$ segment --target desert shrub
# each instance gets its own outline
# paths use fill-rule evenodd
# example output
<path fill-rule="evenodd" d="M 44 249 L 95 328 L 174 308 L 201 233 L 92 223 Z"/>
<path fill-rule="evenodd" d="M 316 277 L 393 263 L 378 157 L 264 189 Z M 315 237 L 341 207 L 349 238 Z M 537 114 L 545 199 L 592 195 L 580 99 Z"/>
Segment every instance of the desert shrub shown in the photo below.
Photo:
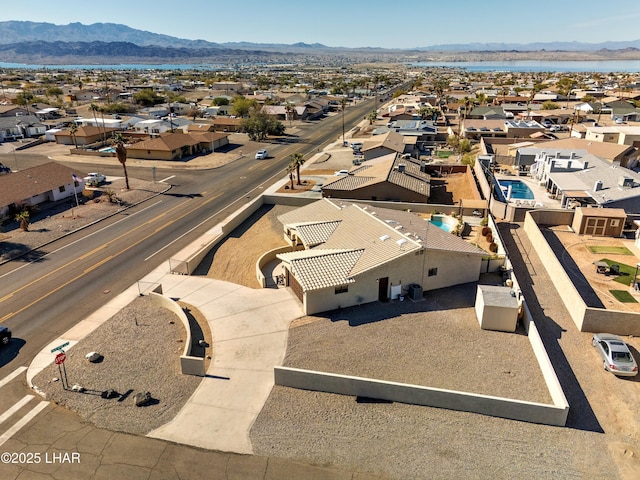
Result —
<path fill-rule="evenodd" d="M 497 243 L 493 242 L 491 244 L 490 242 L 489 248 L 490 252 L 495 253 L 498 251 L 498 247 Z"/>
<path fill-rule="evenodd" d="M 490 243 L 492 243 L 494 240 L 493 236 L 491 233 L 489 234 L 485 237 L 487 242 Z"/>
<path fill-rule="evenodd" d="M 484 226 L 481 231 L 482 235 L 486 237 L 487 235 L 491 233 L 491 228 L 487 226 Z"/>

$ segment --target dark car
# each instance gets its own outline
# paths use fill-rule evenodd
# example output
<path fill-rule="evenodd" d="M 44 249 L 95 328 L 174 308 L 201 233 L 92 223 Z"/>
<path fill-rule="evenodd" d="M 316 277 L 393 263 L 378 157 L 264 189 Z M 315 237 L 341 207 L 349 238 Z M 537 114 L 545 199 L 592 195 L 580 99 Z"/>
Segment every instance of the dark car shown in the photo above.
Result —
<path fill-rule="evenodd" d="M 4 346 L 9 344 L 10 341 L 12 336 L 11 331 L 9 328 L 0 325 L 0 345 Z"/>

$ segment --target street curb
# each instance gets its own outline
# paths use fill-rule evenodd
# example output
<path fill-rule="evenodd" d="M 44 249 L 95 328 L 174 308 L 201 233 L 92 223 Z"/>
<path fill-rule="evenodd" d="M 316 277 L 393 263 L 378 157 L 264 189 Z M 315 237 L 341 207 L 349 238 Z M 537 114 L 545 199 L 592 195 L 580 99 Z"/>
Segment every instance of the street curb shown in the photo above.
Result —
<path fill-rule="evenodd" d="M 14 257 L 3 260 L 0 260 L 0 265 L 16 260 L 28 254 L 66 237 L 98 223 L 104 220 L 136 206 L 149 200 L 165 193 L 173 187 L 169 184 L 166 189 L 149 197 L 132 204 L 113 213 L 107 215 L 74 230 L 68 232 L 52 240 L 50 240 L 18 255 Z"/>

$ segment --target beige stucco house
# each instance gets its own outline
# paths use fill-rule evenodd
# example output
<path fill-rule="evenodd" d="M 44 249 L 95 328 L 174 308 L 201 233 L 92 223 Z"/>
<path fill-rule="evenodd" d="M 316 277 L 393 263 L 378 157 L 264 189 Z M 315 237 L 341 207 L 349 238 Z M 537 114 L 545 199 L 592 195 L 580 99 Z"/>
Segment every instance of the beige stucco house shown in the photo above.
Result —
<path fill-rule="evenodd" d="M 386 301 L 419 289 L 427 291 L 475 281 L 479 278 L 482 258 L 486 252 L 410 212 L 359 205 L 344 201 L 324 199 L 277 217 L 284 226 L 284 237 L 295 251 L 277 254 L 283 265 L 285 281 L 302 303 L 305 313 L 309 314 L 376 301 Z"/>

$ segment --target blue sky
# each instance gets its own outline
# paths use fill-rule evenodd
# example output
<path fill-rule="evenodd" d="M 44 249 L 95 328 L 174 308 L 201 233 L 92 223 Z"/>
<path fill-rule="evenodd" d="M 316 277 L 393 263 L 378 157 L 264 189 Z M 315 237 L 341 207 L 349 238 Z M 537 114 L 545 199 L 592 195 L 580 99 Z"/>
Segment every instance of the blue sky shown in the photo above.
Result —
<path fill-rule="evenodd" d="M 108 22 L 125 24 L 133 28 L 189 39 L 201 39 L 221 43 L 239 41 L 262 43 L 320 43 L 330 46 L 404 48 L 454 43 L 503 42 L 528 43 L 542 41 L 574 41 L 594 43 L 605 41 L 636 40 L 640 38 L 640 0 L 617 0 L 608 2 L 600 0 L 447 0 L 443 1 L 425 0 L 382 1 L 344 0 L 242 0 L 235 2 L 208 0 L 171 1 L 167 0 L 109 0 L 105 2 L 65 0 L 61 3 L 39 0 L 22 0 L 2 8 L 0 20 L 26 20 L 59 24 Z"/>

